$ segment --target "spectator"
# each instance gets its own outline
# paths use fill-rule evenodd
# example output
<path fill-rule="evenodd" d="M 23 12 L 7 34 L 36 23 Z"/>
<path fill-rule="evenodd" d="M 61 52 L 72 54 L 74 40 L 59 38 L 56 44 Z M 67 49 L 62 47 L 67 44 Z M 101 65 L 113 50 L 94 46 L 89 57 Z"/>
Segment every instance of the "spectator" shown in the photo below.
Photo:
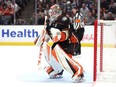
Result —
<path fill-rule="evenodd" d="M 0 17 L 4 15 L 4 14 L 5 8 L 4 10 L 3 6 L 0 6 Z"/>
<path fill-rule="evenodd" d="M 10 0 L 6 0 L 4 1 L 7 6 L 10 5 L 12 5 L 12 2 Z"/>
<path fill-rule="evenodd" d="M 3 0 L 1 3 L 1 6 L 4 8 L 8 7 L 7 6 L 4 2 Z"/>
<path fill-rule="evenodd" d="M 16 22 L 17 25 L 27 25 L 27 23 L 25 19 L 18 19 Z"/>
<path fill-rule="evenodd" d="M 4 12 L 4 16 L 3 19 L 5 22 L 5 24 L 13 24 L 14 18 L 14 8 L 11 7 L 11 5 L 8 5 Z"/>
<path fill-rule="evenodd" d="M 88 11 L 88 18 L 86 20 L 86 25 L 93 25 L 95 20 L 95 19 L 90 11 L 89 13 Z"/>
<path fill-rule="evenodd" d="M 16 11 L 14 12 L 18 12 L 20 8 L 18 5 L 18 4 L 13 1 L 11 5 L 11 7 Z"/>
<path fill-rule="evenodd" d="M 116 0 L 114 1 L 115 0 L 111 0 L 111 2 L 110 3 L 114 5 L 115 8 L 116 6 Z"/>
<path fill-rule="evenodd" d="M 93 9 L 95 12 L 96 14 L 97 12 L 97 8 L 95 4 L 96 3 L 92 3 L 89 9 L 92 13 Z"/>
<path fill-rule="evenodd" d="M 80 7 L 79 0 L 73 0 L 72 5 L 71 3 L 72 7 L 72 8 L 79 7 Z"/>
<path fill-rule="evenodd" d="M 43 5 L 46 6 L 46 4 L 49 4 L 50 6 L 50 1 L 52 0 L 41 0 L 43 1 Z"/>
<path fill-rule="evenodd" d="M 50 0 L 50 6 L 54 5 L 55 3 L 56 5 L 56 0 Z"/>
<path fill-rule="evenodd" d="M 112 14 L 116 14 L 116 7 L 115 3 L 110 3 L 109 8 L 109 10 L 107 11 L 114 13 Z"/>
<path fill-rule="evenodd" d="M 101 3 L 101 8 L 109 9 L 109 5 L 107 1 L 106 0 L 102 0 Z"/>
<path fill-rule="evenodd" d="M 58 3 L 62 9 L 64 9 L 64 5 L 63 0 L 58 0 Z"/>
<path fill-rule="evenodd" d="M 35 24 L 36 20 L 35 22 L 36 18 L 36 14 L 34 12 L 33 14 L 29 21 L 29 25 L 35 25 L 36 23 Z"/>
<path fill-rule="evenodd" d="M 93 17 L 96 19 L 97 18 L 97 14 L 96 10 L 92 10 Z"/>
<path fill-rule="evenodd" d="M 21 1 L 23 0 L 16 0 L 16 2 L 21 9 L 21 11 L 23 11 L 25 6 L 23 2 Z"/>
<path fill-rule="evenodd" d="M 39 12 L 38 15 L 37 20 L 38 18 L 37 23 L 39 25 L 44 25 L 44 18 L 45 16 L 43 12 Z"/>
<path fill-rule="evenodd" d="M 85 2 L 84 2 L 88 8 L 89 10 L 91 8 L 92 2 L 89 0 L 85 0 Z"/>
<path fill-rule="evenodd" d="M 71 13 L 72 7 L 71 2 L 69 1 L 67 1 L 66 7 L 66 11 L 67 13 Z"/>
<path fill-rule="evenodd" d="M 114 20 L 114 18 L 112 12 L 108 12 L 106 19 L 107 20 Z"/>
<path fill-rule="evenodd" d="M 3 22 L 2 17 L 4 14 L 4 10 L 6 10 L 2 7 L 4 6 L 0 6 L 0 25 L 4 23 L 1 22 Z"/>
<path fill-rule="evenodd" d="M 79 0 L 79 3 L 81 9 L 83 2 L 84 4 L 84 0 Z"/>
<path fill-rule="evenodd" d="M 44 12 L 44 9 L 41 4 L 38 4 L 37 12 Z"/>
<path fill-rule="evenodd" d="M 100 8 L 100 18 L 101 20 L 105 19 L 103 13 L 102 8 Z"/>
<path fill-rule="evenodd" d="M 86 14 L 90 11 L 89 10 L 87 6 L 85 5 L 87 4 L 82 4 L 82 9 L 81 7 L 80 11 L 83 15 L 85 19 L 89 16 Z"/>
<path fill-rule="evenodd" d="M 16 19 L 21 16 L 21 13 L 20 8 L 17 3 L 16 4 L 13 0 L 11 5 L 14 10 L 15 10 L 15 13 L 16 17 L 15 15 Z"/>
<path fill-rule="evenodd" d="M 102 8 L 102 12 L 105 19 L 106 17 L 108 12 L 109 11 L 104 8 Z"/>
<path fill-rule="evenodd" d="M 44 12 L 45 15 L 48 15 L 50 6 L 48 5 L 50 4 L 46 4 Z"/>
<path fill-rule="evenodd" d="M 10 5 L 8 5 L 4 12 L 4 15 L 13 15 L 14 13 L 14 8 Z"/>
<path fill-rule="evenodd" d="M 94 18 L 96 19 L 97 17 L 97 4 L 98 0 L 37 0 L 38 3 L 37 4 L 38 8 L 37 6 L 37 12 L 39 13 L 38 18 L 38 24 L 42 24 L 40 23 L 44 24 L 42 23 L 44 22 L 39 22 L 42 17 L 42 21 L 43 21 L 43 18 L 45 18 L 41 15 L 39 14 L 41 13 L 45 15 L 49 14 L 48 13 L 49 7 L 52 5 L 57 3 L 58 4 L 61 6 L 63 14 L 69 16 L 71 14 L 72 16 L 71 12 L 72 8 L 76 7 L 80 7 L 81 8 L 80 11 L 83 15 L 87 22 L 88 18 L 88 12 L 91 11 L 91 14 L 92 12 Z M 22 12 L 30 0 L 15 0 L 17 2 L 15 3 L 14 4 L 14 0 L 4 0 L 0 0 L 0 6 L 5 9 L 8 8 L 9 5 L 11 5 L 11 7 L 16 11 L 13 11 L 17 13 L 15 13 L 17 15 L 15 16 L 14 16 L 16 19 L 16 20 L 20 18 L 22 16 Z M 116 0 L 101 0 L 101 7 L 100 18 L 103 19 L 107 19 L 107 16 L 108 12 L 111 12 L 115 20 L 116 18 Z M 2 18 L 3 23 L 5 21 L 5 17 L 7 19 L 9 15 L 10 18 L 10 15 L 13 22 L 13 18 L 14 13 L 12 14 L 12 16 L 5 12 L 5 13 L 3 16 L 4 11 L 3 13 L 2 9 L 0 9 L 0 22 Z M 6 21 L 5 24 L 7 24 Z"/>

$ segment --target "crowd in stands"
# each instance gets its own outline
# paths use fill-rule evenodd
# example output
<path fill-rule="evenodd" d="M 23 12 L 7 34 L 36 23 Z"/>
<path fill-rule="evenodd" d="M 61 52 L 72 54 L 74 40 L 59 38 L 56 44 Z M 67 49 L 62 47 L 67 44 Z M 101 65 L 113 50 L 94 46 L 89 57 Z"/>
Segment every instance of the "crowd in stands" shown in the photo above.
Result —
<path fill-rule="evenodd" d="M 27 5 L 27 3 L 31 0 L 0 0 L 0 25 L 10 25 L 15 24 L 16 19 L 18 19 L 22 14 L 22 12 Z"/>
<path fill-rule="evenodd" d="M 73 16 L 71 9 L 72 11 L 72 8 L 76 7 L 83 15 L 85 19 L 85 24 L 88 25 L 93 25 L 95 19 L 97 19 L 97 10 L 98 0 L 37 0 L 37 12 L 35 13 L 33 13 L 32 17 L 30 19 L 27 24 L 33 25 L 37 24 L 35 23 L 36 21 L 38 25 L 43 25 L 44 23 L 44 19 L 45 15 L 48 15 L 48 11 L 51 5 L 56 4 L 56 3 L 60 5 L 62 9 L 63 13 L 64 14 L 69 17 L 72 22 L 72 19 L 74 15 Z M 14 0 L 0 0 L 0 22 L 1 26 L 3 24 L 13 24 L 14 20 L 14 15 L 15 13 L 15 18 L 17 18 L 22 15 L 22 9 L 23 11 L 25 7 L 30 0 L 15 0 L 15 3 Z M 116 20 L 116 0 L 99 0 L 101 1 L 100 4 L 101 5 L 100 8 L 100 19 L 107 20 Z"/>
<path fill-rule="evenodd" d="M 40 25 L 43 24 L 44 20 L 44 16 L 48 14 L 48 11 L 51 5 L 56 4 L 56 3 L 60 5 L 63 11 L 63 14 L 65 14 L 72 20 L 73 17 L 72 12 L 73 11 L 71 11 L 73 7 L 76 7 L 83 15 L 85 19 L 85 24 L 88 25 L 93 25 L 95 19 L 97 19 L 97 10 L 98 0 L 38 0 L 37 7 L 38 25 L 39 23 Z M 100 19 L 107 20 L 115 20 L 116 18 L 116 1 L 114 0 L 101 0 L 100 5 L 101 5 L 100 8 Z"/>

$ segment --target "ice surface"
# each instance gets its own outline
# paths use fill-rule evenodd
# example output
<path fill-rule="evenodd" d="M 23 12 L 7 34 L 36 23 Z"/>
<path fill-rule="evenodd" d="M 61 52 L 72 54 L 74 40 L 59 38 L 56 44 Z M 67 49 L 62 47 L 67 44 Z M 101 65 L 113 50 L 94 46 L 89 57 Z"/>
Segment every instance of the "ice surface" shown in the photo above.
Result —
<path fill-rule="evenodd" d="M 83 47 L 82 50 L 82 54 L 79 58 L 77 57 L 74 58 L 81 63 L 84 68 L 85 72 L 85 81 L 81 83 L 74 83 L 71 78 L 71 75 L 66 71 L 64 72 L 63 77 L 62 79 L 49 79 L 49 77 L 45 71 L 46 70 L 38 70 L 37 61 L 38 60 L 39 48 L 35 46 L 0 46 L 0 87 L 46 87 L 44 86 L 51 87 L 86 87 L 100 87 L 100 85 L 101 83 L 103 87 L 103 82 L 98 84 L 93 82 L 92 80 L 93 68 L 93 48 Z M 44 60 L 42 63 L 45 64 L 46 64 Z M 106 86 L 104 87 L 109 87 L 107 86 Z"/>

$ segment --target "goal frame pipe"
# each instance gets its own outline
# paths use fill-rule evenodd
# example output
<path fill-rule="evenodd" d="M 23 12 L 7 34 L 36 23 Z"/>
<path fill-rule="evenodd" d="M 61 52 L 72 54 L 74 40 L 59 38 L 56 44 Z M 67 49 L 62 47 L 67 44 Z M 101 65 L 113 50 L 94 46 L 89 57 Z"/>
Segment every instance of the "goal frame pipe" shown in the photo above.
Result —
<path fill-rule="evenodd" d="M 103 53 L 104 49 L 103 51 L 104 44 L 103 43 L 104 39 L 103 41 L 104 37 L 103 39 L 104 35 L 104 23 L 116 23 L 116 20 L 112 21 L 96 20 L 94 22 L 94 46 L 93 50 L 94 48 L 93 58 L 94 56 L 93 61 L 93 81 L 96 81 L 97 77 L 97 63 L 98 57 L 97 59 L 98 54 L 97 56 L 98 52 L 97 53 L 98 49 L 97 49 L 99 45 L 100 49 L 99 50 L 100 54 L 99 59 L 100 59 L 99 61 L 100 67 L 99 65 L 99 70 L 100 72 L 104 72 L 104 71 L 103 67 L 104 69 L 103 64 L 104 66 L 103 62 L 104 64 L 103 59 L 104 61 L 103 55 Z M 100 37 L 99 35 L 100 42 L 98 44 L 98 38 L 97 40 L 98 36 L 98 26 L 99 28 L 99 33 Z M 100 26 L 97 25 L 100 24 Z"/>
<path fill-rule="evenodd" d="M 94 57 L 93 62 L 93 81 L 96 81 L 97 71 L 97 36 L 98 24 L 98 20 L 95 20 L 94 23 L 94 50 L 93 48 L 94 52 L 94 56 L 92 57 Z"/>
<path fill-rule="evenodd" d="M 101 30 L 100 35 L 100 72 L 103 72 L 103 33 L 104 27 L 103 29 L 104 25 L 103 23 L 100 23 L 100 30 L 101 28 L 100 32 Z"/>

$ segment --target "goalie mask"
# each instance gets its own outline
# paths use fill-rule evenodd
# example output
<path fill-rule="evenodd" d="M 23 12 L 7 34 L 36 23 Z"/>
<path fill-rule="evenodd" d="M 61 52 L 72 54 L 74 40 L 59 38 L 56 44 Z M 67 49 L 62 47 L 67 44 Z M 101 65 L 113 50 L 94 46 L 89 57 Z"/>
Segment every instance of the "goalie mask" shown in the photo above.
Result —
<path fill-rule="evenodd" d="M 55 21 L 58 17 L 58 15 L 59 17 L 62 13 L 61 9 L 59 5 L 55 4 L 56 5 L 51 6 L 49 12 L 50 20 L 51 22 Z"/>

